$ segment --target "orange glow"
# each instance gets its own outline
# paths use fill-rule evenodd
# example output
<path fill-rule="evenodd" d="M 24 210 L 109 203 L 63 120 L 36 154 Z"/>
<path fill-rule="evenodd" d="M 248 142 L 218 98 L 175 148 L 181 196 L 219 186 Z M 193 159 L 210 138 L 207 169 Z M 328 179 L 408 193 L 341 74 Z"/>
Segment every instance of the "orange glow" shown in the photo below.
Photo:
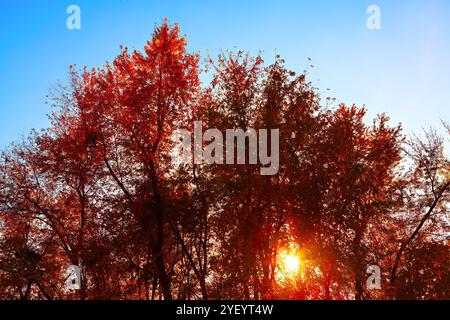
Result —
<path fill-rule="evenodd" d="M 280 250 L 277 257 L 277 271 L 276 276 L 279 281 L 292 280 L 296 279 L 300 273 L 301 261 L 300 253 L 296 250 L 294 245 L 289 248 Z"/>
<path fill-rule="evenodd" d="M 285 269 L 290 273 L 294 273 L 295 274 L 298 272 L 300 264 L 300 260 L 298 256 L 290 254 L 285 257 L 283 262 L 284 264 Z"/>

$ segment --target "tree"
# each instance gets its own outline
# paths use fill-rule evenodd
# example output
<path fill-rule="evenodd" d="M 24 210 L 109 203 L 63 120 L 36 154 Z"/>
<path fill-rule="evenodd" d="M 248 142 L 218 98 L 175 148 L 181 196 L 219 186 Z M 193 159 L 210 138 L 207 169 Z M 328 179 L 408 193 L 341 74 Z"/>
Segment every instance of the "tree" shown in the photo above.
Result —
<path fill-rule="evenodd" d="M 449 172 L 450 164 L 449 160 L 445 158 L 444 151 L 443 139 L 438 136 L 435 131 L 430 131 L 426 133 L 425 141 L 417 137 L 409 141 L 407 150 L 409 158 L 412 162 L 411 169 L 408 173 L 410 177 L 407 187 L 404 189 L 402 194 L 405 199 L 407 214 L 407 218 L 411 220 L 412 224 L 408 227 L 408 232 L 404 235 L 399 248 L 396 252 L 390 275 L 390 283 L 392 290 L 396 291 L 397 274 L 404 255 L 416 239 L 420 237 L 423 244 L 419 244 L 418 252 L 424 252 L 425 248 L 432 248 L 437 252 L 441 251 L 440 244 L 446 240 L 444 236 L 448 231 L 448 227 L 440 216 L 444 218 L 448 210 L 450 183 L 450 179 Z M 415 252 L 410 252 L 410 257 L 416 254 Z M 443 258 L 449 258 L 444 254 Z M 425 236 L 420 234 L 425 232 Z M 423 297 L 422 293 L 419 297 Z"/>
<path fill-rule="evenodd" d="M 70 66 L 68 82 L 50 95 L 53 108 L 50 128 L 33 133 L 21 144 L 14 144 L 2 154 L 0 162 L 0 299 L 11 299 L 367 299 L 378 298 L 447 299 L 448 261 L 449 161 L 445 156 L 442 139 L 434 131 L 427 133 L 425 140 L 413 139 L 406 144 L 399 126 L 392 126 L 384 113 L 368 124 L 365 108 L 336 103 L 330 98 L 323 98 L 309 80 L 307 71 L 297 74 L 287 68 L 284 60 L 278 56 L 267 66 L 260 55 L 254 57 L 242 51 L 228 51 L 201 65 L 199 54 L 189 54 L 178 26 L 165 21 L 156 30 L 142 52 L 123 49 L 113 62 L 91 70 Z M 279 171 L 273 176 L 260 175 L 263 163 L 252 164 L 251 137 L 246 136 L 244 164 L 238 164 L 236 143 L 231 164 L 197 162 L 194 154 L 186 163 L 177 158 L 177 128 L 193 129 L 194 121 L 202 121 L 203 126 L 223 133 L 229 128 L 266 133 L 279 129 Z M 365 289 L 367 265 L 379 264 L 383 272 L 383 289 L 375 293 Z M 81 269 L 81 288 L 77 291 L 65 289 L 65 271 L 72 264 Z M 204 71 L 210 80 L 202 85 L 199 78 Z M 207 148 L 215 137 L 200 146 Z M 221 143 L 213 152 L 218 158 Z"/>

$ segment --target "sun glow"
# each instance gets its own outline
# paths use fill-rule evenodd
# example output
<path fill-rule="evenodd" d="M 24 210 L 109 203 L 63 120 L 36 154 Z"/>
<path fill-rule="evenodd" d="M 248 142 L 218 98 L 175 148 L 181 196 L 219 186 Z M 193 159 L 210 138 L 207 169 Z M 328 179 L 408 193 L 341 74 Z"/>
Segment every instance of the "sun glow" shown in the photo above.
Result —
<path fill-rule="evenodd" d="M 277 276 L 278 280 L 283 280 L 281 281 L 290 280 L 294 280 L 298 277 L 300 273 L 301 263 L 301 259 L 299 251 L 292 248 L 285 249 L 281 249 L 278 253 L 277 262 L 278 269 L 277 267 Z"/>
<path fill-rule="evenodd" d="M 298 272 L 300 264 L 300 260 L 299 257 L 293 254 L 291 254 L 286 256 L 285 255 L 283 263 L 286 270 L 287 271 L 294 274 Z"/>

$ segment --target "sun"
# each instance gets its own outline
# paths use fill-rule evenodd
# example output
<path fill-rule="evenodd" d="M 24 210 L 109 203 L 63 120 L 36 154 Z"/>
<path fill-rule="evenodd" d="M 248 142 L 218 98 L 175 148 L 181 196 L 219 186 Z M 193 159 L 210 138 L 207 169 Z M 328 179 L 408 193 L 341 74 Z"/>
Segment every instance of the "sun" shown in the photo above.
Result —
<path fill-rule="evenodd" d="M 281 281 L 291 280 L 295 280 L 300 275 L 301 263 L 300 253 L 298 249 L 291 246 L 291 247 L 283 249 L 278 252 L 277 261 L 278 268 L 276 274 L 277 279 Z"/>
<path fill-rule="evenodd" d="M 289 273 L 294 274 L 298 273 L 300 265 L 300 259 L 298 256 L 298 255 L 293 254 L 289 254 L 285 256 L 283 262 L 285 271 Z"/>

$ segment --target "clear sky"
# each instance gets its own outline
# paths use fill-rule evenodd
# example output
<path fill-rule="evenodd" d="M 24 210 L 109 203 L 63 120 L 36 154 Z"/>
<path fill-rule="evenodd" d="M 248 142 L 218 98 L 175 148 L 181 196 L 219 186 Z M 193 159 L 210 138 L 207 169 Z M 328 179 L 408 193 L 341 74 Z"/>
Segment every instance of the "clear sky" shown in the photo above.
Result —
<path fill-rule="evenodd" d="M 231 0 L 223 1 L 89 0 L 60 0 L 30 1 L 17 0 L 0 2 L 0 149 L 31 130 L 48 126 L 47 116 L 51 109 L 45 104 L 45 96 L 58 81 L 64 82 L 70 64 L 100 66 L 107 60 L 111 61 L 118 53 L 121 44 L 130 48 L 142 49 L 156 25 L 165 18 L 178 23 L 188 38 L 190 50 L 214 56 L 223 49 L 241 48 L 255 54 L 262 49 L 267 62 L 271 62 L 276 53 L 282 54 L 291 69 L 300 72 L 305 68 L 309 56 L 314 64 L 310 79 L 324 94 L 332 96 L 343 102 L 367 106 L 370 116 L 386 111 L 395 123 L 402 122 L 406 132 L 420 131 L 422 127 L 440 127 L 440 119 L 450 121 L 450 0 L 317 0 L 267 1 Z M 381 30 L 370 30 L 366 27 L 367 7 L 373 3 L 381 8 Z M 74 4 L 81 8 L 81 30 L 68 30 L 66 26 L 67 7 Z"/>

